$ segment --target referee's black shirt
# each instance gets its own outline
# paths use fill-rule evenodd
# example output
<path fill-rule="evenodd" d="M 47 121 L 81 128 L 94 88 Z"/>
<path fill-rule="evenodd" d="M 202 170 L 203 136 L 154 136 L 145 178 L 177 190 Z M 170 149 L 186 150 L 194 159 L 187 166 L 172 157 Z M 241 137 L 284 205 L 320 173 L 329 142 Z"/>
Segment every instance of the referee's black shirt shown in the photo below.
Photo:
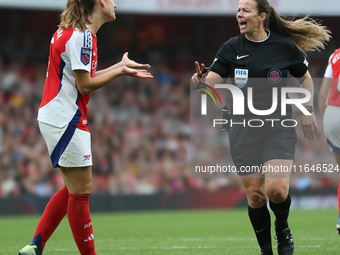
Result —
<path fill-rule="evenodd" d="M 291 117 L 291 108 L 288 104 L 286 116 L 281 116 L 281 87 L 286 87 L 288 72 L 295 77 L 300 77 L 304 75 L 308 68 L 308 63 L 304 55 L 289 38 L 268 31 L 268 37 L 263 41 L 257 42 L 249 40 L 242 34 L 229 40 L 222 45 L 218 52 L 212 65 L 209 70 L 216 72 L 223 78 L 231 78 L 233 84 L 241 88 L 245 97 L 245 116 L 238 116 L 241 118 L 284 118 Z M 249 111 L 247 101 L 247 88 L 253 87 L 253 104 L 256 110 L 266 110 L 271 108 L 272 104 L 272 87 L 278 87 L 278 105 L 276 111 L 269 116 L 255 116 Z M 242 80 L 246 76 L 248 81 L 242 84 Z"/>

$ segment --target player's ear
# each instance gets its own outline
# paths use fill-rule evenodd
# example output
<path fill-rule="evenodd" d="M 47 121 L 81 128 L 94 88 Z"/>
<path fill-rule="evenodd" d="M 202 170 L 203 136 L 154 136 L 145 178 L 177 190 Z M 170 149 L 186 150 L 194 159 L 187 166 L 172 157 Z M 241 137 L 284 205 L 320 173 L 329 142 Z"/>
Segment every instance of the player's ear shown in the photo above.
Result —
<path fill-rule="evenodd" d="M 102 7 L 104 7 L 105 3 L 105 0 L 98 0 L 98 4 Z"/>
<path fill-rule="evenodd" d="M 264 21 L 266 18 L 267 14 L 263 12 L 263 13 L 260 14 L 259 22 L 260 20 L 260 22 L 264 22 Z"/>

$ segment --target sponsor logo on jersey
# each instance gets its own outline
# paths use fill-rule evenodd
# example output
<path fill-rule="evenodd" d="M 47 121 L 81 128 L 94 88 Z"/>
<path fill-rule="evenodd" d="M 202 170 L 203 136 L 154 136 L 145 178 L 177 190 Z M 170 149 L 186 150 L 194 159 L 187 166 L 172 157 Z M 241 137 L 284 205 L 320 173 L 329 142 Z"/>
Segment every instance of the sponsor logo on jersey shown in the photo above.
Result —
<path fill-rule="evenodd" d="M 236 84 L 239 88 L 243 88 L 247 83 L 248 79 L 248 70 L 246 69 L 235 69 L 235 82 Z"/>
<path fill-rule="evenodd" d="M 90 160 L 91 156 L 92 155 L 84 155 L 84 160 L 82 161 Z"/>
<path fill-rule="evenodd" d="M 239 60 L 245 58 L 249 56 L 249 55 L 250 54 L 241 56 L 237 55 L 237 60 Z"/>
<path fill-rule="evenodd" d="M 85 66 L 89 64 L 90 63 L 90 59 L 91 49 L 82 47 L 81 50 L 81 61 Z"/>
<path fill-rule="evenodd" d="M 268 75 L 267 74 L 268 79 L 270 82 L 275 84 L 281 81 L 282 77 L 282 74 L 280 70 L 276 68 L 272 68 L 274 69 L 269 70 Z"/>

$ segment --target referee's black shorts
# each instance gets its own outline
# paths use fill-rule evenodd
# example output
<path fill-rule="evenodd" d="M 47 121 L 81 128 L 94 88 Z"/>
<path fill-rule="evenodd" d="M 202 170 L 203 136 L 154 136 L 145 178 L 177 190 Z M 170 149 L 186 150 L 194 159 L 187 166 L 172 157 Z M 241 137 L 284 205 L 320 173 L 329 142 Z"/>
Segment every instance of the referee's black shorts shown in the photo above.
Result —
<path fill-rule="evenodd" d="M 229 136 L 231 156 L 236 167 L 239 175 L 246 175 L 254 173 L 256 169 L 260 169 L 261 165 L 266 162 L 273 159 L 285 159 L 294 160 L 295 151 L 295 147 L 297 139 L 296 131 L 294 127 L 283 127 L 280 120 L 273 123 L 270 121 L 264 121 L 264 126 L 260 127 L 251 127 L 247 126 L 247 121 L 245 126 L 237 124 L 229 128 Z M 235 122 L 242 122 L 243 120 L 232 119 Z"/>

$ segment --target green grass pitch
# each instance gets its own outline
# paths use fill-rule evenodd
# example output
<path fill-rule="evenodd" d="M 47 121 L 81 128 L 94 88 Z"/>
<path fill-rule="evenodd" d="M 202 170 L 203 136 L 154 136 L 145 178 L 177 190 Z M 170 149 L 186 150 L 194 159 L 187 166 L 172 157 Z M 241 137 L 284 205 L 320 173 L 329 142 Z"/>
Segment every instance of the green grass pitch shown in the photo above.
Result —
<path fill-rule="evenodd" d="M 94 232 L 97 255 L 111 254 L 136 254 L 149 255 L 157 254 L 172 255 L 193 254 L 205 255 L 209 254 L 220 255 L 231 254 L 242 255 L 261 254 L 248 218 L 246 209 L 236 209 L 232 210 L 200 211 L 167 211 L 149 212 L 92 214 L 92 218 L 94 226 Z M 305 211 L 295 210 L 291 211 L 289 221 L 295 242 L 295 254 L 299 255 L 334 254 L 340 254 L 340 237 L 336 232 L 335 227 L 338 215 L 337 210 L 309 210 Z M 21 217 L 0 217 L 0 254 L 13 255 L 17 254 L 18 250 L 30 242 L 39 218 L 39 216 Z M 65 218 L 46 245 L 44 254 L 51 255 L 68 255 L 79 254 L 66 218 Z M 274 230 L 272 226 L 274 252 L 276 255 L 276 240 L 274 240 Z M 272 222 L 274 217 L 272 213 Z"/>

